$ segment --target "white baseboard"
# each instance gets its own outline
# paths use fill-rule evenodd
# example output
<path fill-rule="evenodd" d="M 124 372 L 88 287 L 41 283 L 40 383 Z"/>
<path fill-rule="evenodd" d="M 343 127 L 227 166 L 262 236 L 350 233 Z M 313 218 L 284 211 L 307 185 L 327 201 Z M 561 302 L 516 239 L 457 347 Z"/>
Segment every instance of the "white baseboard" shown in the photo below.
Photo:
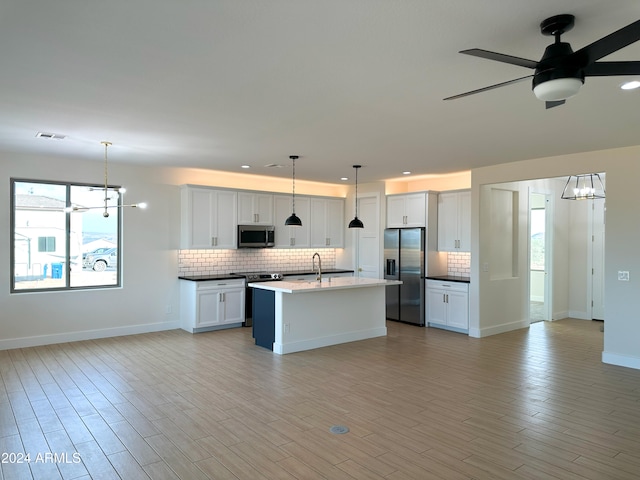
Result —
<path fill-rule="evenodd" d="M 334 345 L 383 336 L 386 336 L 387 332 L 386 326 L 367 330 L 345 333 L 301 341 L 284 343 L 273 343 L 273 349 L 274 353 L 281 354 L 285 354 L 314 349 Z"/>
<path fill-rule="evenodd" d="M 562 311 L 558 312 L 553 312 L 552 315 L 552 321 L 559 320 L 570 317 L 570 313 L 567 311 Z"/>
<path fill-rule="evenodd" d="M 636 357 L 632 357 L 628 356 L 605 352 L 602 352 L 602 362 L 605 363 L 624 367 L 636 369 L 640 369 L 640 358 Z"/>
<path fill-rule="evenodd" d="M 521 320 L 523 321 L 513 322 L 479 329 L 475 328 L 469 328 L 469 337 L 480 338 L 503 333 L 510 331 L 529 327 L 529 322 L 525 320 Z"/>
<path fill-rule="evenodd" d="M 584 311 L 571 311 L 571 309 L 568 313 L 568 317 L 578 319 L 591 320 L 590 316 L 589 316 L 588 312 Z"/>
<path fill-rule="evenodd" d="M 74 332 L 9 339 L 0 340 L 0 350 L 12 349 L 78 341 L 120 336 L 129 335 L 176 329 L 180 328 L 180 321 L 173 322 L 161 322 L 150 324 L 145 324 L 103 329 L 89 330 Z"/>

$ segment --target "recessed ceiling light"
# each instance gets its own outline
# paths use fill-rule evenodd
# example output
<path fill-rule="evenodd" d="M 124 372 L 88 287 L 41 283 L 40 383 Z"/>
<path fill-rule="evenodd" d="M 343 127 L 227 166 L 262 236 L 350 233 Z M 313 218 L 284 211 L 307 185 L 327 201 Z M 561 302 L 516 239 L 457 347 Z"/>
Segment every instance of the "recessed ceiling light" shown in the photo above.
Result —
<path fill-rule="evenodd" d="M 409 175 L 412 173 L 409 171 L 403 171 L 402 174 L 405 175 Z"/>
<path fill-rule="evenodd" d="M 37 138 L 53 139 L 57 139 L 60 140 L 66 138 L 66 135 L 59 134 L 47 132 L 38 132 L 36 135 Z"/>
<path fill-rule="evenodd" d="M 250 165 L 241 165 L 242 170 L 243 169 L 247 169 L 251 168 Z"/>
<path fill-rule="evenodd" d="M 348 179 L 348 177 L 341 177 L 341 179 L 339 180 L 343 181 L 347 181 Z"/>
<path fill-rule="evenodd" d="M 631 81 L 623 83 L 620 87 L 621 89 L 626 90 L 630 90 L 640 88 L 640 81 L 634 80 L 635 81 Z"/>

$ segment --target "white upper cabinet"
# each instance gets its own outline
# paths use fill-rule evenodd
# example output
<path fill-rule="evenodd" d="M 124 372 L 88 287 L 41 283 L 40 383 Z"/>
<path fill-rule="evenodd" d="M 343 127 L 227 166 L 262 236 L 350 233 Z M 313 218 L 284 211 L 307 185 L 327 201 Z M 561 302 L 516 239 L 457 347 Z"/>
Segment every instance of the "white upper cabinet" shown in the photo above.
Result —
<path fill-rule="evenodd" d="M 426 192 L 408 194 L 392 195 L 387 196 L 387 228 L 422 227 L 426 227 Z"/>
<path fill-rule="evenodd" d="M 212 248 L 227 249 L 237 248 L 237 223 L 236 219 L 237 205 L 237 193 L 233 191 L 218 190 L 202 187 L 183 186 L 181 193 L 181 249 L 208 249 Z"/>
<path fill-rule="evenodd" d="M 344 231 L 345 227 L 344 218 L 344 199 L 311 198 L 310 203 L 310 241 L 311 247 L 331 247 L 342 248 L 344 245 Z"/>
<path fill-rule="evenodd" d="M 250 224 L 267 225 L 274 225 L 274 218 L 273 195 L 264 193 L 242 192 L 238 192 L 238 216 L 237 220 L 240 225 Z"/>
<path fill-rule="evenodd" d="M 310 226 L 311 222 L 310 213 L 310 199 L 306 197 L 295 196 L 295 205 L 296 215 L 302 220 L 302 226 L 297 227 L 291 226 L 285 226 L 285 221 L 292 213 L 292 196 L 288 195 L 274 195 L 274 204 L 275 248 L 305 248 L 310 246 Z"/>
<path fill-rule="evenodd" d="M 455 192 L 441 193 L 438 197 L 438 250 L 452 252 L 470 252 L 471 226 L 471 194 L 469 190 Z"/>

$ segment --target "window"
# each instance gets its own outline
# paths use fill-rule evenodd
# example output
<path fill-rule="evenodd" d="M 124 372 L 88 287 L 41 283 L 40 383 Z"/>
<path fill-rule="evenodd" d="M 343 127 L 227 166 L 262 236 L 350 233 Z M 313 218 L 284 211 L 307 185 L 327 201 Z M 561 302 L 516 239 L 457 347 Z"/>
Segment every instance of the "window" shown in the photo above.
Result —
<path fill-rule="evenodd" d="M 39 237 L 38 240 L 38 252 L 55 252 L 56 249 L 55 244 L 55 237 Z"/>
<path fill-rule="evenodd" d="M 106 198 L 104 186 L 11 179 L 11 291 L 15 292 L 114 287 L 120 286 L 120 265 L 118 252 L 120 244 L 121 226 L 119 211 L 120 197 L 117 187 L 108 187 Z"/>

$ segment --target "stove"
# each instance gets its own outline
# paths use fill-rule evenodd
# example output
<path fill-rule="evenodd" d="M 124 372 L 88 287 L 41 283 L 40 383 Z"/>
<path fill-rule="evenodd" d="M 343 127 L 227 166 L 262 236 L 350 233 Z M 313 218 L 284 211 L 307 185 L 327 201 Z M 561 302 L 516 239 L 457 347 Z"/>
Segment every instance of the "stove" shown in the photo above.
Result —
<path fill-rule="evenodd" d="M 240 272 L 232 274 L 234 275 L 244 276 L 248 284 L 249 283 L 272 281 L 279 281 L 283 279 L 283 274 L 275 272 Z M 253 305 L 253 288 L 247 286 L 245 294 L 245 320 L 242 326 L 248 327 L 252 327 L 253 323 L 252 321 Z"/>
<path fill-rule="evenodd" d="M 248 283 L 256 282 L 273 281 L 282 280 L 284 276 L 280 273 L 272 272 L 274 273 L 264 272 L 243 272 L 241 273 L 232 273 L 233 275 L 237 275 L 244 276 Z"/>

